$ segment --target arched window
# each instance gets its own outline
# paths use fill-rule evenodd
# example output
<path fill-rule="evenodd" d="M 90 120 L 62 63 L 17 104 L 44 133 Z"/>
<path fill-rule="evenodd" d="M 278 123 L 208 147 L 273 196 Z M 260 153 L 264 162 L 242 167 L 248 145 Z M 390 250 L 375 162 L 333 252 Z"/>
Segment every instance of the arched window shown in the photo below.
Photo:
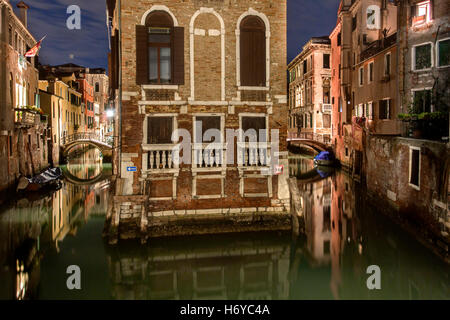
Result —
<path fill-rule="evenodd" d="M 164 11 L 153 11 L 146 17 L 145 26 L 140 25 L 136 26 L 136 46 L 137 62 L 136 79 L 138 84 L 184 84 L 184 28 L 174 26 L 174 22 L 170 14 Z"/>
<path fill-rule="evenodd" d="M 248 16 L 242 20 L 240 27 L 240 61 L 241 83 L 242 86 L 266 86 L 266 42 L 265 33 L 266 33 L 264 21 L 260 18 L 256 16 Z"/>
<path fill-rule="evenodd" d="M 95 92 L 99 92 L 99 82 L 96 82 L 95 85 Z"/>

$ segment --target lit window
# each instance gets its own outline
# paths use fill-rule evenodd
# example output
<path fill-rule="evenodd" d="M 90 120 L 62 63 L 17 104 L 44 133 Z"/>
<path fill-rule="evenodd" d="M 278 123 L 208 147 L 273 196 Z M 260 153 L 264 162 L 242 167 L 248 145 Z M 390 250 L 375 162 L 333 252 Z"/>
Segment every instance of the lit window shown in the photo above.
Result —
<path fill-rule="evenodd" d="M 427 23 L 431 21 L 431 6 L 430 1 L 425 1 L 419 3 L 412 7 L 412 13 L 411 11 L 412 20 L 412 24 L 415 25 L 420 25 L 424 23 Z"/>

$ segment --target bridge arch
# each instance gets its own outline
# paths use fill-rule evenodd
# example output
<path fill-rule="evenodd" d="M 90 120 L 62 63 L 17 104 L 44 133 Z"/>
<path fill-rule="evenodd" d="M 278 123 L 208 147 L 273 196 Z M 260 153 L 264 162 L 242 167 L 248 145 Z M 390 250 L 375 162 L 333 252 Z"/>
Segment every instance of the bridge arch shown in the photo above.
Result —
<path fill-rule="evenodd" d="M 71 149 L 77 145 L 89 145 L 93 146 L 97 148 L 103 152 L 107 150 L 112 150 L 112 145 L 106 141 L 106 139 L 101 137 L 94 133 L 76 133 L 74 134 L 63 138 L 62 148 L 63 150 L 63 155 L 66 156 Z"/>
<path fill-rule="evenodd" d="M 304 146 L 305 146 L 318 152 L 327 151 L 332 151 L 332 147 L 324 143 L 315 140 L 305 139 L 293 139 L 288 141 L 289 146 L 297 147 Z"/>

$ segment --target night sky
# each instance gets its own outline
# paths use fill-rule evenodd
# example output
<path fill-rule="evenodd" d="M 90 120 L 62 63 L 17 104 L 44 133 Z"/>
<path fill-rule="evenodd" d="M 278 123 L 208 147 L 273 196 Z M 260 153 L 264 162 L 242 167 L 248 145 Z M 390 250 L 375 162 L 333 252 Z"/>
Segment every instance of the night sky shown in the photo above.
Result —
<path fill-rule="evenodd" d="M 40 57 L 41 63 L 54 65 L 68 63 L 73 63 L 89 67 L 100 67 L 107 68 L 108 37 L 106 26 L 106 0 L 24 0 L 30 7 L 28 14 L 28 22 L 30 30 L 37 40 L 41 39 L 44 35 L 48 35 L 41 46 Z M 336 23 L 339 0 L 288 0 L 288 63 L 301 51 L 302 46 L 313 36 L 329 35 Z M 69 30 L 66 26 L 66 21 L 69 16 L 66 12 L 69 5 L 78 5 L 81 10 L 81 30 Z M 14 8 L 18 10 L 15 6 L 20 0 L 10 0 Z"/>

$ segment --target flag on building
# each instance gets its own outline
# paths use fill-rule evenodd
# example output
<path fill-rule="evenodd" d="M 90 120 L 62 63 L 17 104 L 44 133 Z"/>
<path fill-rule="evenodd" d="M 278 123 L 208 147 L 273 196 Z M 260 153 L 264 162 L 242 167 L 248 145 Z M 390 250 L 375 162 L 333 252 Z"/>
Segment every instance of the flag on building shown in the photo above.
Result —
<path fill-rule="evenodd" d="M 38 52 L 40 49 L 42 41 L 44 40 L 46 36 L 44 36 L 41 40 L 34 45 L 30 50 L 25 53 L 25 57 L 32 57 L 36 56 Z"/>

